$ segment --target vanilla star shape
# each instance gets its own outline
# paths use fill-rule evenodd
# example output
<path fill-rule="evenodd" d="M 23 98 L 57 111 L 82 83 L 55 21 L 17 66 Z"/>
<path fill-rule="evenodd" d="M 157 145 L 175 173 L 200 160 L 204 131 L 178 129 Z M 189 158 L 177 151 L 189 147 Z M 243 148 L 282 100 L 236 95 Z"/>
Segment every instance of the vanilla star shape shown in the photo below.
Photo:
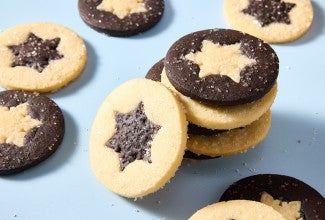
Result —
<path fill-rule="evenodd" d="M 273 208 L 285 217 L 285 219 L 292 220 L 303 220 L 303 217 L 302 219 L 300 211 L 301 209 L 301 202 L 299 201 L 288 201 L 288 202 L 275 199 L 270 195 L 266 192 L 263 192 L 261 196 L 261 202 Z"/>
<path fill-rule="evenodd" d="M 36 119 L 33 119 L 28 113 L 27 109 L 28 105 L 26 102 L 17 106 L 8 108 L 9 107 L 0 106 L 0 143 L 4 143 L 13 144 L 21 148 L 24 144 L 24 138 L 28 131 L 42 124 L 42 122 Z"/>
<path fill-rule="evenodd" d="M 229 45 L 221 45 L 208 40 L 203 40 L 201 50 L 194 53 L 192 52 L 186 55 L 185 58 L 197 64 L 200 68 L 199 77 L 202 78 L 211 75 L 216 75 L 227 76 L 231 78 L 234 82 L 239 83 L 240 81 L 240 72 L 244 67 L 252 65 L 256 63 L 256 59 L 251 59 L 242 53 L 240 49 L 240 43 L 233 44 Z"/>
<path fill-rule="evenodd" d="M 143 160 L 151 163 L 151 143 L 155 135 L 161 127 L 150 121 L 147 117 L 144 110 L 144 105 L 141 101 L 136 108 L 131 112 L 125 114 L 120 112 L 115 112 L 116 130 L 114 136 L 107 141 L 106 146 L 110 148 L 114 149 L 115 152 L 119 153 L 120 163 L 120 167 L 122 171 L 129 164 L 136 160 Z"/>
<path fill-rule="evenodd" d="M 97 7 L 98 10 L 101 10 L 110 12 L 114 14 L 121 19 L 125 18 L 128 15 L 134 13 L 146 12 L 147 10 L 143 2 L 143 0 L 103 0 Z"/>

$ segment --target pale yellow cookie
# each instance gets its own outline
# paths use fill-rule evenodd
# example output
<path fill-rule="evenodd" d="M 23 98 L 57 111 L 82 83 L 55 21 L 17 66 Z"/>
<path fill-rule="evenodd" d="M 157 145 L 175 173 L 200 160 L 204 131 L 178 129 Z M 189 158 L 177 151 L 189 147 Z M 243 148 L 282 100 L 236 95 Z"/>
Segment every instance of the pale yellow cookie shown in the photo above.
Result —
<path fill-rule="evenodd" d="M 229 155 L 244 152 L 251 148 L 255 146 L 259 143 L 264 140 L 270 128 L 271 122 L 271 113 L 272 112 L 268 111 L 257 120 L 250 124 L 245 127 L 241 128 L 234 129 L 220 133 L 211 136 L 197 135 L 190 135 L 187 144 L 187 149 L 192 152 L 196 154 L 210 156 L 212 157 Z"/>
<path fill-rule="evenodd" d="M 189 218 L 191 220 L 203 220 L 201 219 L 208 220 L 285 220 L 285 218 L 278 212 L 271 207 L 259 202 L 247 200 L 233 200 L 225 202 L 218 202 L 201 209 Z"/>
<path fill-rule="evenodd" d="M 272 23 L 268 23 L 263 26 L 261 22 L 253 15 L 255 13 L 244 13 L 243 10 L 247 9 L 250 3 L 250 0 L 224 0 L 224 12 L 226 19 L 229 23 L 231 27 L 235 29 L 255 36 L 269 43 L 283 43 L 293 41 L 297 39 L 307 32 L 312 24 L 313 16 L 313 9 L 310 0 L 281 0 L 282 4 L 288 4 L 289 9 L 287 11 L 285 15 L 286 17 L 281 22 L 273 21 Z M 271 9 L 276 13 L 280 14 L 284 12 Z M 267 14 L 271 12 L 261 12 L 258 14 Z M 255 2 L 262 3 L 265 1 L 259 1 L 255 0 Z M 271 8 L 269 7 L 263 7 L 266 8 Z"/>
<path fill-rule="evenodd" d="M 123 196 L 132 198 L 141 197 L 158 190 L 172 178 L 181 163 L 185 149 L 187 137 L 187 122 L 181 105 L 170 91 L 160 83 L 145 79 L 136 79 L 127 82 L 115 89 L 105 100 L 99 110 L 92 127 L 90 138 L 90 159 L 92 169 L 96 176 L 107 188 L 116 193 Z M 141 146 L 141 152 L 136 148 Z M 146 149 L 142 149 L 143 145 Z"/>
<path fill-rule="evenodd" d="M 79 76 L 82 72 L 86 64 L 87 58 L 87 54 L 86 47 L 82 39 L 73 31 L 61 25 L 41 22 L 42 23 L 31 23 L 18 25 L 7 30 L 0 34 L 0 85 L 7 88 L 29 91 L 44 92 L 53 92 L 65 86 Z"/>
<path fill-rule="evenodd" d="M 208 105 L 195 100 L 183 95 L 176 90 L 171 84 L 168 79 L 164 69 L 161 75 L 161 82 L 174 92 L 180 100 L 184 106 L 186 112 L 187 120 L 192 123 L 199 126 L 210 129 L 217 129 L 221 130 L 226 129 L 226 130 L 245 126 L 251 123 L 261 117 L 264 113 L 268 111 L 273 103 L 276 96 L 277 90 L 277 84 L 265 96 L 260 99 L 256 101 L 251 103 L 233 106 L 224 106 Z"/>

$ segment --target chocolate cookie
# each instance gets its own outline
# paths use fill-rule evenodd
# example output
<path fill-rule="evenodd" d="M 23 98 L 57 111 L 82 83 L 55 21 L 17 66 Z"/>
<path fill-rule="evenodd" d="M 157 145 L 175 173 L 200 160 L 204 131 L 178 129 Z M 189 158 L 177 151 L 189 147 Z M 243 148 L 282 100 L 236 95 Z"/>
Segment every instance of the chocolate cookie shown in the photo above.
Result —
<path fill-rule="evenodd" d="M 86 64 L 87 58 L 87 52 L 86 47 L 82 39 L 73 31 L 61 25 L 50 23 L 41 22 L 39 23 L 32 23 L 17 25 L 5 31 L 0 34 L 0 85 L 10 89 L 21 90 L 35 92 L 53 92 L 67 85 L 81 74 Z"/>
<path fill-rule="evenodd" d="M 64 135 L 64 120 L 62 112 L 58 106 L 50 99 L 48 97 L 37 94 L 27 93 L 20 91 L 9 90 L 7 91 L 0 92 L 0 174 L 10 174 L 22 171 L 37 164 L 46 159 L 56 151 L 62 140 Z"/>
<path fill-rule="evenodd" d="M 84 22 L 95 30 L 114 36 L 128 36 L 143 32 L 149 29 L 159 22 L 164 12 L 164 0 L 78 0 L 78 6 L 80 15 Z"/>
<path fill-rule="evenodd" d="M 183 110 L 181 105 L 170 91 L 160 83 L 145 79 L 136 79 L 127 82 L 115 89 L 105 100 L 99 110 L 92 127 L 90 139 L 90 158 L 92 169 L 99 180 L 108 188 L 112 191 L 122 196 L 134 198 L 141 197 L 158 190 L 172 178 L 180 165 L 184 154 L 187 137 L 187 124 Z"/>
<path fill-rule="evenodd" d="M 248 33 L 260 38 L 270 43 L 280 43 L 289 42 L 297 39 L 307 32 L 312 23 L 313 17 L 313 9 L 310 0 L 224 0 L 224 13 L 227 20 L 234 29 Z"/>
<path fill-rule="evenodd" d="M 160 60 L 151 67 L 148 71 L 145 77 L 145 78 L 150 79 L 154 81 L 161 82 L 161 75 L 164 68 L 164 61 L 165 59 L 164 58 Z"/>
<path fill-rule="evenodd" d="M 279 67 L 279 61 L 276 54 L 272 48 L 261 40 L 247 34 L 232 30 L 220 29 L 213 29 L 195 32 L 187 35 L 178 40 L 170 47 L 165 58 L 165 66 L 168 79 L 177 90 L 184 95 L 203 102 L 220 105 L 237 105 L 252 102 L 261 98 L 272 89 L 277 79 Z"/>
<path fill-rule="evenodd" d="M 316 220 L 320 220 L 325 219 L 325 200 L 323 196 L 310 186 L 303 182 L 292 177 L 282 175 L 270 174 L 261 174 L 259 175 L 251 176 L 240 180 L 231 185 L 223 194 L 220 199 L 220 201 L 225 201 L 239 199 L 243 199 L 261 201 L 266 203 L 282 213 L 285 216 L 289 217 L 295 215 L 295 219 Z"/>

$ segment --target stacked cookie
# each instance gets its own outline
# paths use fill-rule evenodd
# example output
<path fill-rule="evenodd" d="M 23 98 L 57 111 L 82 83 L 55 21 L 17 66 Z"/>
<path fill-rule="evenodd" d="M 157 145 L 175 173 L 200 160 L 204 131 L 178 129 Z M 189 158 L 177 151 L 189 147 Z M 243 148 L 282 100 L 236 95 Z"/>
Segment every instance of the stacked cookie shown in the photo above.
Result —
<path fill-rule="evenodd" d="M 196 154 L 214 157 L 243 152 L 261 142 L 267 134 L 271 123 L 271 114 L 269 110 L 275 98 L 277 91 L 277 86 L 276 82 L 278 74 L 279 62 L 276 54 L 270 46 L 261 40 L 250 35 L 232 30 L 218 29 L 200 31 L 186 35 L 175 42 L 169 49 L 165 58 L 151 68 L 146 77 L 155 80 L 159 80 L 167 87 L 174 92 L 183 105 L 189 122 L 187 149 Z"/>
<path fill-rule="evenodd" d="M 134 198 L 142 197 L 156 191 L 165 185 L 174 175 L 182 161 L 185 149 L 187 136 L 187 123 L 184 112 L 181 105 L 172 92 L 165 87 L 161 83 L 146 79 L 133 79 L 121 85 L 109 94 L 98 111 L 92 127 L 90 138 L 90 160 L 92 169 L 99 181 L 112 191 L 125 197 Z"/>

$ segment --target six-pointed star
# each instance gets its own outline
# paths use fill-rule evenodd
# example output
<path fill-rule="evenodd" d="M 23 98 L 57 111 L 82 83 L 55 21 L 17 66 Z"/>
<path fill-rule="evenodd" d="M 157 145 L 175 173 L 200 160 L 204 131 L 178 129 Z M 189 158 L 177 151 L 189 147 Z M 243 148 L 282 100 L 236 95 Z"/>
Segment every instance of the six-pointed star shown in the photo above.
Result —
<path fill-rule="evenodd" d="M 136 108 L 131 112 L 126 114 L 118 112 L 115 113 L 116 131 L 114 135 L 106 144 L 106 146 L 113 149 L 119 153 L 120 161 L 120 167 L 122 171 L 129 164 L 136 160 L 143 160 L 151 163 L 151 143 L 155 135 L 161 127 L 155 124 L 149 120 L 145 114 L 144 110 L 144 106 L 141 101 Z"/>
<path fill-rule="evenodd" d="M 221 45 L 207 40 L 203 40 L 201 50 L 194 53 L 190 53 L 185 56 L 185 58 L 192 61 L 197 64 L 200 68 L 199 77 L 202 78 L 211 75 L 224 75 L 230 77 L 234 82 L 239 83 L 240 81 L 240 73 L 242 69 L 246 66 L 252 65 L 256 63 L 256 59 L 251 59 L 242 53 L 240 49 L 240 43 L 228 45 Z"/>
<path fill-rule="evenodd" d="M 9 107 L 0 106 L 0 143 L 5 143 L 14 144 L 19 147 L 23 146 L 24 142 L 24 138 L 27 132 L 33 128 L 41 125 L 43 123 L 37 119 L 33 119 L 28 113 L 27 108 L 28 103 L 24 103 L 17 106 L 8 108 Z"/>
<path fill-rule="evenodd" d="M 248 7 L 242 10 L 243 13 L 248 14 L 255 17 L 258 20 L 262 27 L 266 26 L 272 23 L 283 23 L 290 24 L 291 22 L 289 16 L 289 12 L 295 7 L 295 3 L 288 3 L 284 2 L 281 0 L 249 0 L 249 3 Z"/>
<path fill-rule="evenodd" d="M 98 10 L 108 11 L 114 14 L 121 19 L 122 19 L 128 15 L 133 13 L 146 12 L 147 10 L 142 0 L 123 0 L 125 1 L 117 0 L 103 0 L 97 7 Z"/>
<path fill-rule="evenodd" d="M 56 38 L 49 40 L 44 40 L 38 37 L 34 34 L 30 33 L 27 38 L 26 41 L 18 45 L 9 46 L 9 49 L 11 49 L 15 57 L 13 64 L 12 62 L 12 67 L 21 66 L 27 66 L 35 69 L 39 72 L 41 72 L 48 66 L 50 61 L 60 59 L 64 57 L 58 53 L 57 48 L 60 42 L 60 38 Z"/>

